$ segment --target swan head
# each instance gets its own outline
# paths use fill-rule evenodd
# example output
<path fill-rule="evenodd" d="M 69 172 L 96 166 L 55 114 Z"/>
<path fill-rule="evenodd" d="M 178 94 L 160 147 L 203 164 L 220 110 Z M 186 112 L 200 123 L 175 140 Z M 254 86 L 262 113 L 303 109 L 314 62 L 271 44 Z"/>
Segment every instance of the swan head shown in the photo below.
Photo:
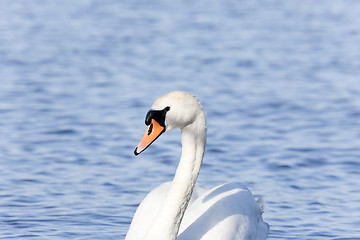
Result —
<path fill-rule="evenodd" d="M 169 131 L 173 129 L 178 128 L 182 129 L 189 125 L 193 123 L 199 115 L 203 115 L 202 107 L 200 103 L 196 97 L 190 93 L 186 92 L 178 91 L 173 91 L 157 99 L 154 103 L 151 108 L 148 112 L 145 119 L 145 123 L 147 126 L 144 136 L 138 145 L 135 149 L 134 154 L 137 155 L 139 154 L 152 144 L 162 133 Z"/>

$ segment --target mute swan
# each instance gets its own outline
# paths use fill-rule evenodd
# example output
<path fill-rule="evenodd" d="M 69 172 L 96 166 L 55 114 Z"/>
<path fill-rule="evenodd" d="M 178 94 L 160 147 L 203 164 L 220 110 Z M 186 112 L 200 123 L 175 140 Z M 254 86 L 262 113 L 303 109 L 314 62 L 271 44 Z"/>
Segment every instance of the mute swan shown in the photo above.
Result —
<path fill-rule="evenodd" d="M 240 183 L 232 183 L 220 185 L 209 190 L 205 190 L 195 185 L 202 162 L 206 140 L 206 125 L 205 114 L 199 101 L 190 93 L 178 91 L 173 91 L 157 99 L 147 114 L 145 120 L 147 128 L 143 138 L 133 152 L 138 155 L 148 147 L 163 133 L 176 128 L 181 128 L 182 148 L 181 158 L 173 181 L 161 185 L 149 193 L 139 206 L 134 216 L 128 232 L 125 240 L 229 240 L 249 239 L 253 240 L 266 239 L 269 231 L 269 225 L 262 220 L 262 200 L 256 202 L 250 191 Z"/>

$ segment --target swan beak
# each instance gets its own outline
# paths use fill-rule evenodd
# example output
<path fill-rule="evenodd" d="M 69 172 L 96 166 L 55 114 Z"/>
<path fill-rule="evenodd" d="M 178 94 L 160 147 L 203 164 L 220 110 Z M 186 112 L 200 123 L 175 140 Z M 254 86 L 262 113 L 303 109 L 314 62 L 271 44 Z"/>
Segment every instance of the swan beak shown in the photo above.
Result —
<path fill-rule="evenodd" d="M 135 149 L 134 152 L 135 155 L 137 155 L 144 151 L 147 148 L 164 132 L 165 132 L 165 127 L 162 126 L 157 122 L 153 119 L 151 120 L 151 124 L 148 125 L 145 133 L 142 139 Z"/>

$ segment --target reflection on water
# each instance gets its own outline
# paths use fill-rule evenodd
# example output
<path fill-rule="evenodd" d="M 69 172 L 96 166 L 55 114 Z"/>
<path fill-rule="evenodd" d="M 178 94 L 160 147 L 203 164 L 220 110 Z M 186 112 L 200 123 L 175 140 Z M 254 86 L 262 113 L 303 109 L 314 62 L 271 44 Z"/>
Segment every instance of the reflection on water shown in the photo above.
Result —
<path fill-rule="evenodd" d="M 0 182 L 0 232 L 3 239 L 17 238 L 56 239 L 123 239 L 135 210 L 147 192 L 173 176 L 180 153 L 179 131 L 173 131 L 162 137 L 140 157 L 133 157 L 133 149 L 145 131 L 144 116 L 155 98 L 175 89 L 190 91 L 199 97 L 207 113 L 208 123 L 208 142 L 199 182 L 207 188 L 224 182 L 239 181 L 245 183 L 255 195 L 262 195 L 265 203 L 264 220 L 271 225 L 270 239 L 360 239 L 360 174 L 360 99 L 359 71 L 360 67 L 359 27 L 360 3 L 353 1 L 305 1 L 299 2 L 262 0 L 255 2 L 220 1 L 198 2 L 174 1 L 170 2 L 90 1 L 33 1 L 25 2 L 4 0 L 0 12 L 0 134 Z"/>

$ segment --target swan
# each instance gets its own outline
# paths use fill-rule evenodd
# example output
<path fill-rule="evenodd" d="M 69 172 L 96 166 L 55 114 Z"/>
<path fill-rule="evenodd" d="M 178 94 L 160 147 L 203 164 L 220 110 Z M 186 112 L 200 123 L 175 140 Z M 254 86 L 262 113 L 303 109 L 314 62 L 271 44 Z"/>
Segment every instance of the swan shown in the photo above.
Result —
<path fill-rule="evenodd" d="M 138 207 L 133 218 L 127 234 L 125 240 L 230 240 L 249 239 L 253 240 L 266 239 L 269 231 L 269 225 L 262 220 L 263 205 L 261 199 L 256 201 L 250 191 L 243 185 L 239 183 L 228 183 L 206 190 L 195 185 L 201 167 L 206 141 L 206 125 L 205 114 L 199 100 L 189 92 L 173 91 L 157 99 L 147 114 L 145 120 L 147 127 L 144 136 L 135 149 L 134 154 L 138 155 L 151 145 L 161 134 L 176 128 L 181 128 L 182 155 L 173 181 L 162 184 L 149 193 Z"/>

